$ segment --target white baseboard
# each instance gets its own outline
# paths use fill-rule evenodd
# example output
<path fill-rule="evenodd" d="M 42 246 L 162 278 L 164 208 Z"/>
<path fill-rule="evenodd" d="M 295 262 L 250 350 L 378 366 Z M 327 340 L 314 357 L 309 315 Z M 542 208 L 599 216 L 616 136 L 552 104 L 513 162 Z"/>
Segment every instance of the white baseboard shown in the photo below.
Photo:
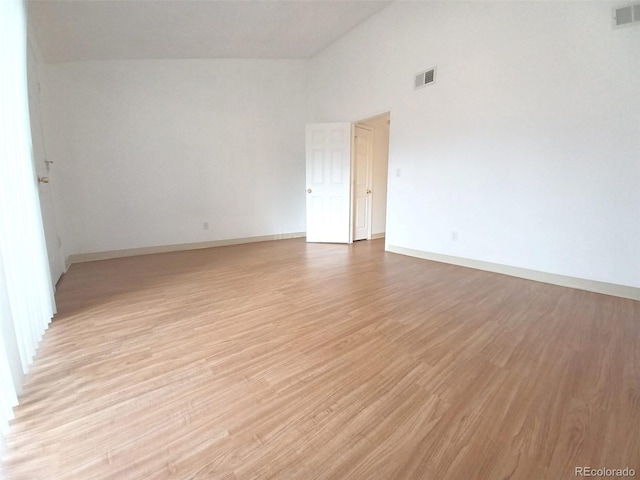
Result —
<path fill-rule="evenodd" d="M 381 232 L 383 233 L 376 233 L 371 235 L 371 238 L 372 240 L 377 239 L 385 238 L 385 232 Z"/>
<path fill-rule="evenodd" d="M 615 296 L 636 300 L 640 300 L 640 288 L 591 280 L 544 272 L 506 265 L 459 257 L 417 250 L 387 244 L 386 250 L 390 252 L 419 258 L 434 261 L 503 274 L 535 281 Z"/>
<path fill-rule="evenodd" d="M 65 262 L 68 269 L 71 264 L 100 260 L 150 254 L 202 249 L 251 243 L 296 238 L 305 237 L 307 232 L 296 232 L 292 233 L 240 238 L 203 242 L 146 247 L 109 251 L 80 254 L 76 254 L 68 256 Z"/>

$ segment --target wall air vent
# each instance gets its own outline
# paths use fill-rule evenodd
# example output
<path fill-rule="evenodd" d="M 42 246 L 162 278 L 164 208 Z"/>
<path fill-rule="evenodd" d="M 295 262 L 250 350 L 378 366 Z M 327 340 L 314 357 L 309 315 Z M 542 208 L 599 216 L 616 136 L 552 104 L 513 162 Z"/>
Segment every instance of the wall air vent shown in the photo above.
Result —
<path fill-rule="evenodd" d="M 415 76 L 414 89 L 418 89 L 435 82 L 435 66 L 434 68 L 421 72 Z"/>
<path fill-rule="evenodd" d="M 631 26 L 636 26 L 640 25 L 640 3 L 630 4 L 623 6 L 613 8 L 613 24 L 614 28 L 620 27 Z"/>

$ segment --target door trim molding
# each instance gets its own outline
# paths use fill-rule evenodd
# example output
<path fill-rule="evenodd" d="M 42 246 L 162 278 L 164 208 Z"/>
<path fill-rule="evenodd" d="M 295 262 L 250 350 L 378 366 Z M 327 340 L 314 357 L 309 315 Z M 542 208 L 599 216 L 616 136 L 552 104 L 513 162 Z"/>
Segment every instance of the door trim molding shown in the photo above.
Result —
<path fill-rule="evenodd" d="M 444 263 L 502 274 L 534 281 L 598 293 L 636 300 L 640 300 L 640 288 L 568 276 L 489 262 L 412 249 L 393 245 L 386 245 L 386 251 L 393 253 Z"/>

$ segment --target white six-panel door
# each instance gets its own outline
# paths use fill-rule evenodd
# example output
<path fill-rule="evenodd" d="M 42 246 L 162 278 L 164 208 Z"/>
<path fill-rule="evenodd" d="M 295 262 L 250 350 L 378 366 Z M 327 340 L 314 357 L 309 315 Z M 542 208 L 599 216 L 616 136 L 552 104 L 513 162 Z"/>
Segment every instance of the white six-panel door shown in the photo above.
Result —
<path fill-rule="evenodd" d="M 373 151 L 373 130 L 369 127 L 357 124 L 354 128 L 354 170 L 353 187 L 354 191 L 353 240 L 371 239 L 371 210 L 372 204 L 371 200 Z"/>
<path fill-rule="evenodd" d="M 40 89 L 35 56 L 30 46 L 28 50 L 29 59 L 27 63 L 28 69 L 28 79 L 29 105 L 31 125 L 34 169 L 37 176 L 45 181 L 53 177 L 50 168 L 50 164 L 47 160 L 44 142 L 44 136 L 41 125 Z M 38 183 L 38 190 L 45 237 L 52 284 L 55 288 L 56 283 L 64 272 L 65 266 L 61 250 L 60 239 L 58 233 L 51 189 L 51 185 L 47 183 Z"/>
<path fill-rule="evenodd" d="M 351 195 L 351 123 L 326 123 L 324 124 L 309 124 L 306 128 L 306 169 L 307 191 L 306 196 L 307 242 L 351 243 L 351 221 L 350 217 Z"/>

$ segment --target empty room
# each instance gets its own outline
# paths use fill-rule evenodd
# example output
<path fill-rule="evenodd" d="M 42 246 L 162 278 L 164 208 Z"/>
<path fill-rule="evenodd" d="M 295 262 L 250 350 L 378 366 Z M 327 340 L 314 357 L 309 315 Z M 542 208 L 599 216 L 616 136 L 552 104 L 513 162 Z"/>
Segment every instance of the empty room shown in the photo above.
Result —
<path fill-rule="evenodd" d="M 139 0 L 0 0 L 0 478 L 27 480 L 124 479 L 385 479 L 470 480 L 640 477 L 640 3 L 599 1 Z"/>

